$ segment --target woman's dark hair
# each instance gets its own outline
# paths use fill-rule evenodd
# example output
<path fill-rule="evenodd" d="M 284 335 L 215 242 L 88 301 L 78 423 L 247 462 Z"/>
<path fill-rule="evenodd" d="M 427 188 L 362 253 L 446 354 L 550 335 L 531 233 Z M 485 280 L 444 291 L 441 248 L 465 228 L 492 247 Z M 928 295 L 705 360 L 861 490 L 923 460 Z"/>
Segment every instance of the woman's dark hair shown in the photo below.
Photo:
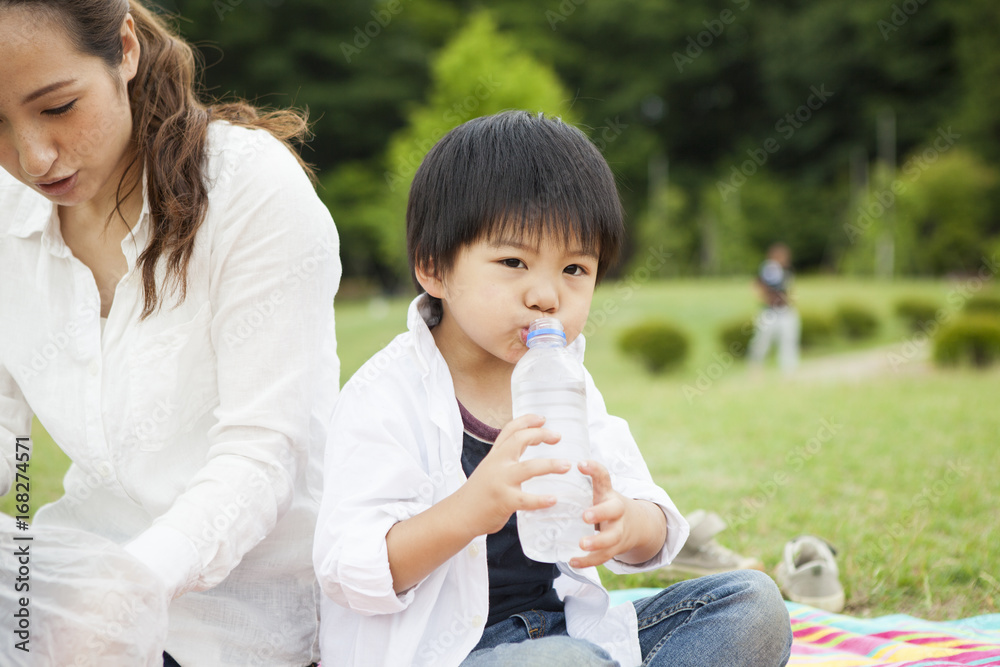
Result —
<path fill-rule="evenodd" d="M 537 240 L 550 233 L 598 251 L 597 281 L 618 258 L 624 239 L 623 212 L 612 172 L 600 152 L 581 131 L 558 119 L 522 111 L 509 111 L 473 119 L 451 130 L 429 152 L 416 172 L 410 191 L 407 212 L 407 243 L 411 274 L 417 266 L 429 267 L 441 277 L 452 268 L 460 248 L 483 239 L 498 240 L 511 237 Z"/>
<path fill-rule="evenodd" d="M 141 317 L 146 318 L 159 307 L 162 299 L 155 280 L 156 267 L 161 256 L 167 257 L 166 282 L 180 290 L 180 300 L 185 299 L 187 271 L 196 233 L 204 219 L 208 204 L 208 192 L 205 180 L 205 148 L 208 124 L 213 120 L 225 120 L 240 126 L 266 129 L 287 145 L 304 139 L 308 131 L 305 114 L 291 109 L 262 113 L 244 101 L 207 105 L 198 99 L 198 62 L 192 48 L 166 26 L 162 19 L 135 0 L 0 0 L 0 9 L 25 8 L 62 26 L 77 49 L 83 54 L 100 58 L 114 72 L 123 60 L 121 29 L 128 13 L 133 16 L 140 52 L 137 75 L 127 84 L 133 121 L 132 158 L 117 187 L 116 210 L 141 183 L 141 173 L 145 168 L 151 223 L 149 244 L 136 260 L 142 274 L 144 305 Z M 312 171 L 299 159 L 309 176 Z"/>

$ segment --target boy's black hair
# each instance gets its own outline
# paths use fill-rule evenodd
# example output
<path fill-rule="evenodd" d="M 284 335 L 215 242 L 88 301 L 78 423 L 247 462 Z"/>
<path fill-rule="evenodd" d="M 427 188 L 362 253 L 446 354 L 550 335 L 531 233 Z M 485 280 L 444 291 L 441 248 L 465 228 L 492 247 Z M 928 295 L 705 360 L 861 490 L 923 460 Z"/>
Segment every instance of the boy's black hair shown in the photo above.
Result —
<path fill-rule="evenodd" d="M 452 268 L 460 248 L 482 239 L 499 240 L 507 237 L 537 239 L 547 232 L 581 243 L 584 249 L 594 249 L 598 255 L 598 282 L 618 258 L 624 239 L 623 212 L 612 172 L 600 152 L 581 131 L 558 119 L 522 111 L 509 111 L 473 119 L 451 130 L 427 154 L 416 173 L 410 191 L 407 212 L 407 245 L 411 274 L 418 291 L 423 291 L 412 272 L 418 264 L 431 268 L 436 275 L 443 276 Z"/>

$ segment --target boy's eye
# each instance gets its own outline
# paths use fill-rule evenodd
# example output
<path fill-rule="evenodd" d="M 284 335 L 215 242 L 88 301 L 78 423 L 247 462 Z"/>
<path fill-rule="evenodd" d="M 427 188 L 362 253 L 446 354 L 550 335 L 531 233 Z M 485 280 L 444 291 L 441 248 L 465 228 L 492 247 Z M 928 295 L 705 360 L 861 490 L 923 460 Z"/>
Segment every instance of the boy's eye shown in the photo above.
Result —
<path fill-rule="evenodd" d="M 582 276 L 587 274 L 587 270 L 580 265 L 573 264 L 575 265 L 570 265 L 565 268 L 564 272 L 574 276 Z"/>
<path fill-rule="evenodd" d="M 501 264 L 502 264 L 510 268 L 520 268 L 524 266 L 523 262 L 521 260 L 514 258 L 509 258 L 501 260 Z"/>
<path fill-rule="evenodd" d="M 75 105 L 77 100 L 72 100 L 72 101 L 63 106 L 57 108 L 45 110 L 43 113 L 47 115 L 53 116 L 57 116 L 62 115 L 72 110 Z"/>

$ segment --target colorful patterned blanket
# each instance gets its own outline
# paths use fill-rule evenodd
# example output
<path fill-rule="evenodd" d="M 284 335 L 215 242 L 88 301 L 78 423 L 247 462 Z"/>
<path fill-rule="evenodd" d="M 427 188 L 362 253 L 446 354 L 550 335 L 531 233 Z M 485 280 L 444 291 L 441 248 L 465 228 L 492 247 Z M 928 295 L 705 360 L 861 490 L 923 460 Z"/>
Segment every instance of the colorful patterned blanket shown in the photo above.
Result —
<path fill-rule="evenodd" d="M 789 667 L 927 667 L 1000 666 L 1000 613 L 953 621 L 933 622 L 901 614 L 866 619 L 825 612 L 808 606 L 787 602 L 793 630 L 794 640 Z M 611 592 L 613 604 L 654 594 L 657 589 L 630 589 Z"/>
<path fill-rule="evenodd" d="M 788 602 L 788 606 L 793 629 L 794 641 L 790 666 L 832 667 L 934 667 L 1000 665 L 1000 614 L 985 615 L 956 621 L 932 622 L 901 614 L 865 619 L 829 613 L 810 607 Z"/>

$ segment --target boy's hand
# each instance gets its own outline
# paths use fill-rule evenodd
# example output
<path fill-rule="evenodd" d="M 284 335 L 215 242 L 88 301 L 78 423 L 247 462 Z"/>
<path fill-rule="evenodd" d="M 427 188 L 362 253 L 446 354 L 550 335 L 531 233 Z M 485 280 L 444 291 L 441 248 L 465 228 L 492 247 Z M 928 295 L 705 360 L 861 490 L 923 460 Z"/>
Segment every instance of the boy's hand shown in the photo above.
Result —
<path fill-rule="evenodd" d="M 552 459 L 538 459 L 521 462 L 520 457 L 528 446 L 534 446 L 543 442 L 554 443 L 560 438 L 555 432 L 542 428 L 545 419 L 536 415 L 524 415 L 511 421 L 502 429 L 490 451 L 463 486 L 461 492 L 465 497 L 464 507 L 468 510 L 468 520 L 476 535 L 495 533 L 503 527 L 516 510 L 532 510 L 550 507 L 556 503 L 555 496 L 530 494 L 521 491 L 521 482 L 536 476 L 553 473 L 563 474 L 569 471 L 571 465 L 568 460 Z"/>
<path fill-rule="evenodd" d="M 579 568 L 599 565 L 615 557 L 626 563 L 642 563 L 658 553 L 666 539 L 666 520 L 661 509 L 653 503 L 627 498 L 613 489 L 609 472 L 605 467 L 596 461 L 586 461 L 579 464 L 581 472 L 591 477 L 593 486 L 594 506 L 585 511 L 583 517 L 586 522 L 594 524 L 599 534 L 581 540 L 581 547 L 590 553 L 586 556 L 570 559 L 570 565 Z"/>

